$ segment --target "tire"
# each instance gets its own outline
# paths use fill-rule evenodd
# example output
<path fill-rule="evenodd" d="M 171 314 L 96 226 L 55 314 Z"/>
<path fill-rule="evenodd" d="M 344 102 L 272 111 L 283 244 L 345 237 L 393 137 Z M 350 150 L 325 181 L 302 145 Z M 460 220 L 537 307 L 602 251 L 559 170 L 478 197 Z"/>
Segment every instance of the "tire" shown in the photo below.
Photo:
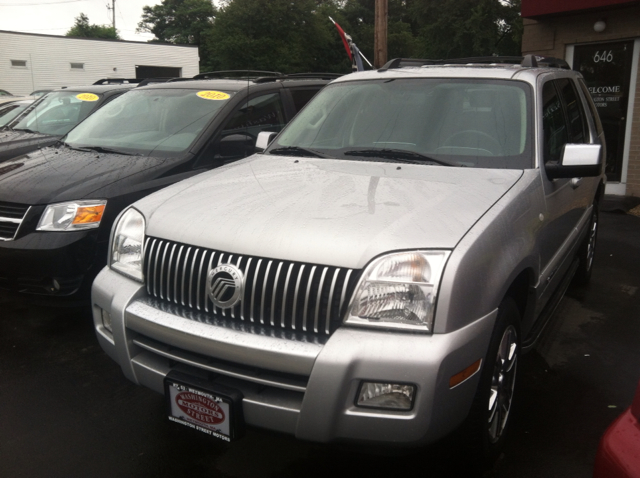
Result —
<path fill-rule="evenodd" d="M 507 434 L 513 409 L 513 402 L 516 386 L 517 364 L 520 353 L 520 313 L 513 298 L 506 297 L 500 305 L 489 347 L 483 366 L 478 387 L 467 423 L 466 432 L 471 452 L 476 465 L 484 469 L 492 467 L 502 452 Z"/>
<path fill-rule="evenodd" d="M 573 279 L 574 284 L 581 286 L 587 285 L 591 278 L 596 246 L 599 220 L 598 203 L 594 201 L 592 215 L 587 235 L 580 246 L 577 255 L 579 260 L 579 264 Z"/>

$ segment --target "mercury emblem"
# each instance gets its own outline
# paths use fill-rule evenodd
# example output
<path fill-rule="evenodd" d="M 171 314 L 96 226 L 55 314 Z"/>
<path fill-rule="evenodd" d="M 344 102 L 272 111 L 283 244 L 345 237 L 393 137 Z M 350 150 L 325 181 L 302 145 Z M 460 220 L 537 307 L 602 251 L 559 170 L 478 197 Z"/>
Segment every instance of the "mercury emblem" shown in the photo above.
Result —
<path fill-rule="evenodd" d="M 242 296 L 244 284 L 244 277 L 242 272 L 239 268 L 232 264 L 222 264 L 209 271 L 206 284 L 208 296 L 215 306 L 224 309 L 231 308 L 239 302 Z"/>

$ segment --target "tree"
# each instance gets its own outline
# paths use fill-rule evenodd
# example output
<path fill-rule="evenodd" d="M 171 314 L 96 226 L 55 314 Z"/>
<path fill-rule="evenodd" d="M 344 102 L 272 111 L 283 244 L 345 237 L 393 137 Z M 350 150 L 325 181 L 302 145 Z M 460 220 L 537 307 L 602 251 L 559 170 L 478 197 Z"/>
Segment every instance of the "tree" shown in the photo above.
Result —
<path fill-rule="evenodd" d="M 424 58 L 448 58 L 495 55 L 521 55 L 522 21 L 520 15 L 520 0 L 428 0 L 412 2 L 410 7 L 413 17 L 418 25 L 417 32 L 419 42 L 418 55 Z"/>
<path fill-rule="evenodd" d="M 152 7 L 148 6 L 143 7 L 142 21 L 138 25 L 137 31 L 154 33 L 156 41 L 178 44 L 193 44 L 200 45 L 205 34 L 211 29 L 216 13 L 216 9 L 210 0 L 163 0 L 161 4 Z"/>
<path fill-rule="evenodd" d="M 75 22 L 71 29 L 64 35 L 68 37 L 92 38 L 111 39 L 121 39 L 118 34 L 115 28 L 103 25 L 90 24 L 89 19 L 84 13 L 80 13 L 80 15 L 75 18 Z"/>
<path fill-rule="evenodd" d="M 217 16 L 213 29 L 207 39 L 209 49 L 216 58 L 216 66 L 225 69 L 255 69 L 277 71 L 285 73 L 316 71 L 348 72 L 350 68 L 343 46 L 335 28 L 328 17 L 338 12 L 337 4 L 332 1 L 302 0 L 233 0 L 224 3 Z"/>

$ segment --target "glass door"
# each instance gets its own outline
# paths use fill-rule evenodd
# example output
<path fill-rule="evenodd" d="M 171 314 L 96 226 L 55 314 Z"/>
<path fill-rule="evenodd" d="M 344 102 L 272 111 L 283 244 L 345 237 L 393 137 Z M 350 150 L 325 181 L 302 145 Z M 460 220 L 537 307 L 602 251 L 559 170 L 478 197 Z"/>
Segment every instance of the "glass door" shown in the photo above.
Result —
<path fill-rule="evenodd" d="M 579 45 L 574 46 L 573 69 L 579 71 L 583 75 L 588 88 L 597 107 L 603 126 L 607 147 L 606 169 L 607 179 L 612 182 L 620 182 L 621 178 L 630 81 L 632 65 L 633 49 L 633 41 Z"/>

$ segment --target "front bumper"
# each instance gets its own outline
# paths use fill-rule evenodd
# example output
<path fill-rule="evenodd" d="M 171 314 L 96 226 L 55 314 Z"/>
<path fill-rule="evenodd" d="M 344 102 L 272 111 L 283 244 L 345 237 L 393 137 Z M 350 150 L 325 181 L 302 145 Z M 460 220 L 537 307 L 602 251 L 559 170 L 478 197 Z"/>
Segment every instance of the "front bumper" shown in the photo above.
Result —
<path fill-rule="evenodd" d="M 10 241 L 0 241 L 0 288 L 19 292 L 55 296 L 67 296 L 73 294 L 84 286 L 87 290 L 96 273 L 106 264 L 106 253 L 107 243 L 100 244 L 97 242 L 98 230 L 90 231 L 64 232 L 34 232 Z"/>
<path fill-rule="evenodd" d="M 163 394 L 163 378 L 174 368 L 242 391 L 244 416 L 247 424 L 291 434 L 301 439 L 319 442 L 345 441 L 403 446 L 417 445 L 436 441 L 455 429 L 467 416 L 477 388 L 479 372 L 453 389 L 449 388 L 449 379 L 479 359 L 485 357 L 497 310 L 450 334 L 413 334 L 341 327 L 327 339 L 317 339 L 274 331 L 256 324 L 223 324 L 215 319 L 149 298 L 143 286 L 105 267 L 95 280 L 92 292 L 94 322 L 99 342 L 108 355 L 116 361 L 130 380 Z M 410 383 L 417 387 L 413 410 L 403 412 L 355 407 L 356 394 L 362 380 L 377 382 Z M 105 326 L 105 317 L 110 324 L 111 332 Z"/>

